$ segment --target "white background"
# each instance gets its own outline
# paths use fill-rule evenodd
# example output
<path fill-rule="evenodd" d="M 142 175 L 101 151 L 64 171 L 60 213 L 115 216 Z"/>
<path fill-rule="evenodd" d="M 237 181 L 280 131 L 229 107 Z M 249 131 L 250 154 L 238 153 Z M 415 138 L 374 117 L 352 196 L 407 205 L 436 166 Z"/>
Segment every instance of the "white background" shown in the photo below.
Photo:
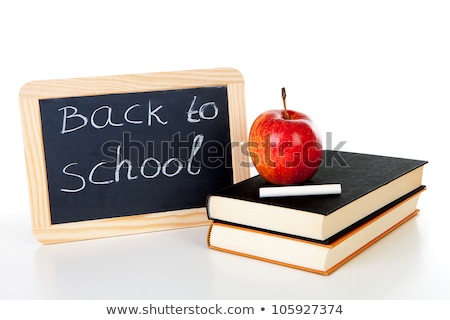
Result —
<path fill-rule="evenodd" d="M 450 104 L 450 4 L 445 1 L 242 1 L 53 1 L 17 1 L 0 3 L 0 121 L 1 149 L 0 269 L 0 299 L 450 299 L 450 264 L 448 256 L 448 227 L 450 222 L 448 204 L 448 109 Z M 20 87 L 28 81 L 37 80 L 211 68 L 232 67 L 239 69 L 245 77 L 248 128 L 258 114 L 268 109 L 281 108 L 280 87 L 286 86 L 288 107 L 311 115 L 323 133 L 332 132 L 332 139 L 327 146 L 332 149 L 341 141 L 346 141 L 341 150 L 428 160 L 423 181 L 428 188 L 419 201 L 420 215 L 352 260 L 330 276 L 326 277 L 214 251 L 206 248 L 206 227 L 178 230 L 46 246 L 40 244 L 32 237 L 18 98 Z"/>

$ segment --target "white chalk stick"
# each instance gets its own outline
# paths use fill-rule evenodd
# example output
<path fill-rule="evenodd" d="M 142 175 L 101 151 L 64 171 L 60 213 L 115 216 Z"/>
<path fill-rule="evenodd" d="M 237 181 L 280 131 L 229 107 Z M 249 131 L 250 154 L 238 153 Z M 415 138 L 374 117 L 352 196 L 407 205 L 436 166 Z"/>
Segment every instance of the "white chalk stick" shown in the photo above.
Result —
<path fill-rule="evenodd" d="M 341 184 L 326 184 L 322 185 L 314 185 L 292 186 L 263 187 L 259 189 L 259 198 L 274 197 L 280 197 L 299 196 L 322 195 L 328 195 L 341 194 L 342 190 L 341 188 Z"/>

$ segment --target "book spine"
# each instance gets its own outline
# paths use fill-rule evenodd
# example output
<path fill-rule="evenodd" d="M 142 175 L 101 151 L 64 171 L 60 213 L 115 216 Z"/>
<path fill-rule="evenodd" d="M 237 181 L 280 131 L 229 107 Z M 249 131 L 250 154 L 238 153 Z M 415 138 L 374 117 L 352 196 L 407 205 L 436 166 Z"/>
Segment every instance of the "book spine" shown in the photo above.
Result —
<path fill-rule="evenodd" d="M 207 217 L 209 220 L 213 220 L 212 219 L 210 211 L 210 200 L 212 196 L 213 195 L 209 194 L 206 199 L 206 211 Z"/>
<path fill-rule="evenodd" d="M 211 246 L 211 235 L 214 222 L 210 223 L 209 227 L 208 228 L 207 237 L 206 239 L 207 245 L 209 248 L 213 248 Z"/>

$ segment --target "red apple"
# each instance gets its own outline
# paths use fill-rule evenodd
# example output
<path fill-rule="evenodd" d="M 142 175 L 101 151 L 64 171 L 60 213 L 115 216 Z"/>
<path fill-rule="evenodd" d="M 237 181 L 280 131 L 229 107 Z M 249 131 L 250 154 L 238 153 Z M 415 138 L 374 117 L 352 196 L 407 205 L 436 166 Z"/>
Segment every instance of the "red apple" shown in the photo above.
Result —
<path fill-rule="evenodd" d="M 257 171 L 266 181 L 276 184 L 298 184 L 306 181 L 312 178 L 317 171 L 321 163 L 322 155 L 322 143 L 320 133 L 317 127 L 308 116 L 300 112 L 285 109 L 283 110 L 272 110 L 264 112 L 256 118 L 251 127 L 249 137 L 249 150 L 252 161 Z M 285 92 L 283 87 L 283 99 L 285 103 Z"/>

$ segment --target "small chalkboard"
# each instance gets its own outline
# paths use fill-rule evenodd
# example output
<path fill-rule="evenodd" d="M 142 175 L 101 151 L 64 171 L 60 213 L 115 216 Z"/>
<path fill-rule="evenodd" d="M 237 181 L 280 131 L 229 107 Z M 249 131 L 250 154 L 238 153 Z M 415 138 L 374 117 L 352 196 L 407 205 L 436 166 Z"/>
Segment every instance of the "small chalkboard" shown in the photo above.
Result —
<path fill-rule="evenodd" d="M 236 69 L 225 68 L 174 72 L 29 82 L 19 91 L 31 204 L 33 233 L 41 243 L 54 243 L 203 225 L 208 223 L 205 206 L 207 194 L 249 177 L 248 161 L 241 151 L 241 145 L 246 139 L 246 121 L 243 77 Z"/>

